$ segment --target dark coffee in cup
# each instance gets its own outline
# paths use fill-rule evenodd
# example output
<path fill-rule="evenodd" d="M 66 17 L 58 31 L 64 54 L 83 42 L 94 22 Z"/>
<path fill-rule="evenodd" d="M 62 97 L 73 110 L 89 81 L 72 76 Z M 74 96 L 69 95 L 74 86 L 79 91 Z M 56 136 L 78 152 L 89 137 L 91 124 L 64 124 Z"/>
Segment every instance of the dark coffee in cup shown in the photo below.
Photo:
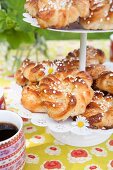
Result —
<path fill-rule="evenodd" d="M 25 150 L 25 139 L 23 129 L 23 123 L 22 119 L 17 113 L 6 110 L 0 110 L 0 170 L 4 170 L 4 168 L 8 170 L 13 170 L 11 169 L 18 170 L 16 169 L 22 170 L 24 166 L 25 162 L 26 155 Z"/>
<path fill-rule="evenodd" d="M 14 124 L 8 123 L 0 122 L 0 142 L 1 142 L 10 138 L 15 135 L 18 131 L 18 129 Z"/>

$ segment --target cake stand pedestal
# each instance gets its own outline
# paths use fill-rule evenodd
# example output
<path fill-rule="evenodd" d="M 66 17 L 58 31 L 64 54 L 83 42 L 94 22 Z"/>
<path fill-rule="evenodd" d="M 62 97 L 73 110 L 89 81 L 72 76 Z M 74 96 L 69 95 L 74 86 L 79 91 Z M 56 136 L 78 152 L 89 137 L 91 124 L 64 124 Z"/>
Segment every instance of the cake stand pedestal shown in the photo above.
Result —
<path fill-rule="evenodd" d="M 81 27 L 77 22 L 70 24 L 69 26 L 61 29 L 57 29 L 49 28 L 47 29 L 49 30 L 57 32 L 63 32 L 74 33 L 78 33 L 82 34 L 80 36 L 80 59 L 79 70 L 81 71 L 85 71 L 86 65 L 86 57 L 87 41 L 87 34 L 90 33 L 98 33 L 113 32 L 113 30 L 86 30 Z M 40 26 L 38 24 L 36 19 L 31 16 L 27 13 L 23 13 L 23 18 L 24 16 L 23 20 L 26 22 L 31 24 L 32 26 L 40 28 Z"/>
<path fill-rule="evenodd" d="M 66 126 L 62 128 L 63 130 L 63 132 L 59 131 L 56 131 L 59 126 L 61 131 L 61 129 L 61 128 L 66 121 L 65 121 L 60 124 L 60 122 L 56 122 L 58 123 L 56 126 L 55 124 L 57 123 L 49 118 L 47 114 L 45 114 L 43 115 L 38 113 L 38 114 L 31 117 L 31 122 L 36 125 L 38 126 L 47 127 L 50 131 L 50 132 L 55 138 L 63 143 L 74 146 L 84 147 L 93 146 L 101 143 L 105 141 L 111 136 L 113 132 L 112 129 L 109 133 L 109 131 L 105 131 L 105 133 L 103 133 L 99 130 L 94 131 L 89 135 L 85 133 L 85 135 L 76 134 L 75 131 L 71 131 L 69 128 L 67 132 L 66 133 L 67 124 Z M 85 71 L 86 67 L 86 59 L 87 41 L 87 34 L 97 32 L 95 33 L 102 32 L 113 32 L 113 30 L 96 30 L 98 31 L 92 30 L 87 30 L 83 29 L 76 21 L 76 23 L 70 24 L 68 28 L 56 29 L 48 28 L 48 30 L 61 32 L 80 33 L 80 53 L 79 60 L 80 58 L 79 70 L 81 71 Z M 36 19 L 31 17 L 28 13 L 24 13 L 23 15 L 24 17 L 23 21 L 30 23 L 31 25 L 39 28 L 40 27 L 38 24 Z M 70 127 L 70 125 L 67 119 L 67 123 Z M 52 126 L 53 124 L 53 127 L 52 128 L 49 126 Z M 54 128 L 55 126 L 57 127 L 56 129 Z M 46 121 L 49 120 L 49 123 Z M 59 123 L 60 125 L 58 125 Z M 65 129 L 65 133 L 64 131 Z"/>
<path fill-rule="evenodd" d="M 86 57 L 87 43 L 87 33 L 81 33 L 80 38 L 80 54 L 79 58 L 80 58 L 79 70 L 81 71 L 85 71 L 86 65 Z"/>

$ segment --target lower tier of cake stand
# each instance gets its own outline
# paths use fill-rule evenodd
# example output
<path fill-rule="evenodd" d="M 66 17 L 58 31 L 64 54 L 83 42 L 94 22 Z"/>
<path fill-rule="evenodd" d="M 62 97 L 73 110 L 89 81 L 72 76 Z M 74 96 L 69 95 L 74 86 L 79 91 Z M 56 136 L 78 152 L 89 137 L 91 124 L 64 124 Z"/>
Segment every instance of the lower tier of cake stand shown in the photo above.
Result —
<path fill-rule="evenodd" d="M 111 135 L 111 134 L 107 133 L 109 134 L 105 133 L 107 134 L 96 134 L 98 133 L 91 135 L 93 134 L 89 135 L 86 136 L 85 134 L 84 136 L 82 135 L 73 134 L 72 132 L 61 133 L 55 132 L 50 131 L 51 135 L 57 140 L 58 140 L 58 141 L 71 146 L 84 147 L 94 146 L 102 143 L 106 141 Z"/>

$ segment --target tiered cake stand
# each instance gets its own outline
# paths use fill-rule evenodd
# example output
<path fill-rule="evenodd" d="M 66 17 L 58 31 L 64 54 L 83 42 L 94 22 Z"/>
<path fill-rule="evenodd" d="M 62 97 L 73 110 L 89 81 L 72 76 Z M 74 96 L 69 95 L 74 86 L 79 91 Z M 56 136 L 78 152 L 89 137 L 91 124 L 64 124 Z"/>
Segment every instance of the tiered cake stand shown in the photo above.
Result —
<path fill-rule="evenodd" d="M 38 126 L 46 127 L 48 128 L 50 133 L 58 140 L 63 143 L 74 146 L 84 147 L 89 146 L 93 146 L 101 143 L 108 139 L 112 134 L 113 133 L 113 129 L 109 130 L 97 130 L 91 129 L 84 131 L 77 131 L 72 125 L 72 121 L 73 120 L 69 119 L 63 122 L 57 122 L 48 117 L 48 115 L 47 114 L 43 114 L 37 113 L 39 114 L 34 113 L 36 114 L 30 114 L 32 115 L 28 118 L 31 118 L 32 123 Z M 95 33 L 102 32 L 113 32 L 113 30 L 106 31 L 98 30 L 97 31 L 91 30 L 85 30 L 82 28 L 76 23 L 72 24 L 69 27 L 58 30 L 59 29 L 50 29 L 48 30 L 54 31 L 79 33 L 81 34 L 80 41 L 80 63 L 79 70 L 81 71 L 85 71 L 86 65 L 86 56 L 87 38 L 87 34 L 97 32 Z M 28 13 L 24 13 L 23 15 L 24 17 L 23 21 L 30 23 L 32 26 L 39 27 L 39 26 L 36 19 L 32 18 Z M 110 66 L 112 69 L 113 65 Z"/>
<path fill-rule="evenodd" d="M 56 29 L 48 28 L 48 30 L 59 32 L 77 33 L 80 33 L 80 68 L 79 66 L 80 71 L 85 71 L 86 63 L 86 54 L 87 38 L 87 34 L 90 33 L 102 33 L 109 32 L 113 32 L 113 30 L 87 30 L 83 29 L 76 21 L 76 23 L 70 24 L 71 25 L 65 28 L 60 29 Z M 39 28 L 39 26 L 36 19 L 31 17 L 28 13 L 24 13 L 23 16 L 24 16 L 23 20 L 26 22 L 30 23 L 31 25 Z"/>

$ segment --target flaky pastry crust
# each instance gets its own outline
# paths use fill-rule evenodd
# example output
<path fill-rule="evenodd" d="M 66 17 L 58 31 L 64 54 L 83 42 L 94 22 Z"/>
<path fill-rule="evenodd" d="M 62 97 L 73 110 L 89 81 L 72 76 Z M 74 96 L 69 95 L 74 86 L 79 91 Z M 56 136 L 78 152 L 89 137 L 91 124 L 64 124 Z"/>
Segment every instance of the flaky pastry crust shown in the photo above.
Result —
<path fill-rule="evenodd" d="M 60 120 L 64 120 L 71 116 L 82 114 L 85 112 L 86 107 L 90 102 L 93 96 L 93 91 L 91 87 L 92 81 L 91 77 L 86 73 L 84 72 L 78 72 L 78 74 L 75 70 L 71 71 L 71 77 L 69 72 L 68 71 L 66 76 L 66 72 L 62 72 L 49 75 L 40 80 L 39 85 L 35 86 L 34 90 L 30 89 L 33 87 L 26 86 L 23 90 L 22 97 L 22 102 L 23 106 L 29 110 L 32 110 L 32 112 L 36 112 L 47 111 L 48 115 L 55 120 L 59 121 Z"/>
<path fill-rule="evenodd" d="M 42 28 L 46 28 L 50 27 L 59 28 L 64 27 L 70 24 L 71 23 L 75 22 L 80 17 L 85 17 L 89 15 L 89 7 L 90 5 L 89 0 L 62 0 L 64 1 L 58 0 L 27 0 L 25 6 L 26 11 L 33 17 L 36 18 L 39 24 Z"/>
<path fill-rule="evenodd" d="M 80 24 L 86 29 L 99 30 L 103 29 L 101 30 L 108 30 L 113 29 L 113 0 L 104 0 L 100 1 L 90 0 L 90 13 L 88 17 L 82 18 L 80 20 Z"/>
<path fill-rule="evenodd" d="M 100 75 L 97 79 L 96 82 L 96 87 L 97 87 L 101 90 L 106 91 L 112 94 L 113 94 L 113 72 L 111 71 L 106 71 L 101 74 Z"/>
<path fill-rule="evenodd" d="M 103 128 L 103 129 L 105 128 L 110 129 L 108 128 L 113 128 L 113 96 L 109 94 L 106 95 L 105 96 L 103 92 L 99 91 L 95 91 L 94 96 L 91 102 L 87 107 L 85 113 L 83 114 L 89 122 L 91 127 L 94 128 Z"/>
<path fill-rule="evenodd" d="M 86 71 L 90 74 L 93 79 L 94 80 L 98 79 L 99 76 L 104 72 L 108 70 L 109 69 L 105 68 L 107 67 L 101 64 L 93 64 L 91 65 L 87 67 L 86 66 Z"/>
<path fill-rule="evenodd" d="M 19 85 L 24 86 L 28 83 L 28 79 L 26 79 L 26 78 L 23 73 L 24 73 L 24 69 L 29 65 L 34 63 L 32 62 L 28 59 L 27 59 L 23 61 L 20 67 L 15 74 L 16 83 Z"/>
<path fill-rule="evenodd" d="M 98 49 L 95 48 L 91 46 L 87 46 L 86 57 L 87 57 L 87 61 L 86 65 L 89 66 L 93 64 L 103 64 L 104 63 L 106 59 L 105 54 L 102 50 Z M 74 58 L 79 61 L 80 51 L 80 49 L 76 50 L 73 50 L 75 51 L 68 53 L 67 57 L 66 58 L 70 60 L 72 60 Z"/>

